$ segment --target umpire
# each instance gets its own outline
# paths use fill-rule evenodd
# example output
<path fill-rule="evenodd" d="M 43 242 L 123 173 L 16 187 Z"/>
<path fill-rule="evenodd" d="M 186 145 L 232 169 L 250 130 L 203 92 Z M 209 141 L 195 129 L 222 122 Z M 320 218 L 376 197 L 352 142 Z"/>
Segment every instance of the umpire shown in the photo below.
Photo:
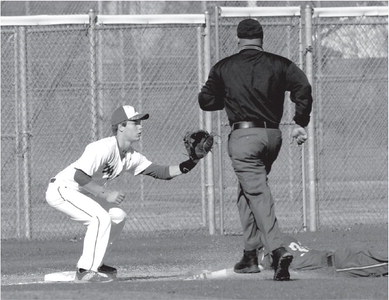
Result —
<path fill-rule="evenodd" d="M 263 51 L 263 30 L 259 22 L 253 19 L 245 19 L 238 24 L 237 32 L 239 52 L 223 59 L 214 65 L 210 71 L 209 76 L 198 97 L 199 104 L 202 110 L 212 111 L 225 109 L 232 130 L 228 139 L 228 152 L 239 183 L 237 204 L 244 236 L 244 254 L 241 260 L 234 266 L 234 271 L 238 273 L 254 273 L 259 272 L 257 250 L 262 247 L 270 250 L 273 258 L 274 280 L 281 281 L 290 279 L 289 267 L 294 257 L 283 247 L 282 234 L 279 227 L 274 208 L 274 202 L 267 181 L 267 177 L 280 150 L 282 141 L 282 136 L 279 126 L 283 113 L 285 92 L 290 90 L 290 100 L 295 103 L 295 114 L 293 119 L 296 124 L 291 134 L 298 144 L 304 143 L 308 137 L 304 128 L 309 123 L 312 104 L 311 87 L 304 72 L 287 58 Z"/>

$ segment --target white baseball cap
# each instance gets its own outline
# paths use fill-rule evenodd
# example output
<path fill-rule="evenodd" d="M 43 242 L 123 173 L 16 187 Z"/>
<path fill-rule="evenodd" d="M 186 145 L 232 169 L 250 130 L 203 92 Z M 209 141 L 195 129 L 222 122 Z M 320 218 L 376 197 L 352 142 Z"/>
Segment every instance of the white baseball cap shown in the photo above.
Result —
<path fill-rule="evenodd" d="M 116 125 L 120 123 L 125 121 L 129 121 L 144 120 L 149 118 L 149 114 L 141 114 L 137 112 L 136 112 L 134 107 L 129 105 L 125 105 L 116 109 L 113 113 L 111 119 L 111 125 Z"/>

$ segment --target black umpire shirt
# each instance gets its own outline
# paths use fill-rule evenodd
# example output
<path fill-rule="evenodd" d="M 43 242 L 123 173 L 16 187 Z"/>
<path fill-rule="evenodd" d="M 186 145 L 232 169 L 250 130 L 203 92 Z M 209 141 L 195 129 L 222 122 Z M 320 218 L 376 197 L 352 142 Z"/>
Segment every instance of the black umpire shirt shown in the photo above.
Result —
<path fill-rule="evenodd" d="M 279 124 L 282 117 L 285 92 L 290 90 L 290 98 L 295 104 L 295 115 L 293 119 L 298 125 L 304 127 L 309 123 L 312 104 L 311 86 L 304 72 L 288 59 L 274 54 L 254 49 L 244 49 L 238 53 L 223 59 L 216 64 L 211 70 L 207 81 L 199 94 L 198 99 L 201 109 L 208 111 L 220 110 L 225 108 L 230 124 L 242 121 L 265 121 Z"/>

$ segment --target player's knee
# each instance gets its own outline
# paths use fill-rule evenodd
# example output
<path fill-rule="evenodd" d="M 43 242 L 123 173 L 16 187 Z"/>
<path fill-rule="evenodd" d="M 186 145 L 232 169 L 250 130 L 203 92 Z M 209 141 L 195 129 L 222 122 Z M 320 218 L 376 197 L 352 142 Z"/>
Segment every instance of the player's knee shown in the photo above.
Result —
<path fill-rule="evenodd" d="M 111 218 L 109 214 L 107 213 L 105 214 L 100 214 L 97 218 L 100 226 L 104 228 L 110 228 L 111 224 Z"/>
<path fill-rule="evenodd" d="M 112 221 L 113 222 L 117 224 L 121 223 L 122 222 L 126 220 L 127 215 L 125 211 L 119 208 L 115 207 L 109 210 L 110 217 Z"/>

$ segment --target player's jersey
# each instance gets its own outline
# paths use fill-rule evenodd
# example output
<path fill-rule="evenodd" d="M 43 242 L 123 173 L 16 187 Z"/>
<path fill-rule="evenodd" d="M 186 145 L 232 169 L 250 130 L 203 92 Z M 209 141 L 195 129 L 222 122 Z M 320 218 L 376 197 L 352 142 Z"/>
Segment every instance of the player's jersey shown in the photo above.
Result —
<path fill-rule="evenodd" d="M 322 251 L 311 249 L 307 247 L 302 245 L 299 241 L 290 236 L 285 236 L 284 241 L 286 249 L 294 256 L 291 266 L 292 269 L 299 270 L 311 270 L 326 267 L 328 266 L 327 257 L 330 253 L 327 251 Z"/>
<path fill-rule="evenodd" d="M 388 259 L 387 255 L 383 255 L 372 250 L 366 249 L 360 249 L 352 247 L 341 248 L 334 251 L 329 251 L 325 250 L 321 251 L 308 248 L 304 246 L 294 238 L 286 235 L 283 239 L 285 241 L 283 245 L 294 257 L 292 262 L 290 268 L 294 270 L 311 270 L 329 267 L 333 266 L 337 274 L 354 277 L 372 277 L 387 276 L 388 272 Z M 271 268 L 271 256 L 262 249 L 259 252 L 259 263 L 266 269 Z"/>
<path fill-rule="evenodd" d="M 139 174 L 151 165 L 151 161 L 141 154 L 133 149 L 130 150 L 123 159 L 121 159 L 115 135 L 91 143 L 87 145 L 84 152 L 80 158 L 55 176 L 57 180 L 61 181 L 70 187 L 80 190 L 78 183 L 74 179 L 74 175 L 77 168 L 93 178 L 91 179 L 102 186 L 109 181 L 117 177 L 122 173 L 126 171 L 132 172 L 135 176 Z"/>
<path fill-rule="evenodd" d="M 290 236 L 285 235 L 283 239 L 284 243 L 283 245 L 287 251 L 291 253 L 294 257 L 290 267 L 295 270 L 311 270 L 326 267 L 328 266 L 327 257 L 331 252 L 326 251 L 322 251 L 311 249 L 302 245 L 299 241 Z M 271 258 L 268 252 L 260 257 L 260 263 L 266 268 L 270 268 L 271 264 Z"/>

